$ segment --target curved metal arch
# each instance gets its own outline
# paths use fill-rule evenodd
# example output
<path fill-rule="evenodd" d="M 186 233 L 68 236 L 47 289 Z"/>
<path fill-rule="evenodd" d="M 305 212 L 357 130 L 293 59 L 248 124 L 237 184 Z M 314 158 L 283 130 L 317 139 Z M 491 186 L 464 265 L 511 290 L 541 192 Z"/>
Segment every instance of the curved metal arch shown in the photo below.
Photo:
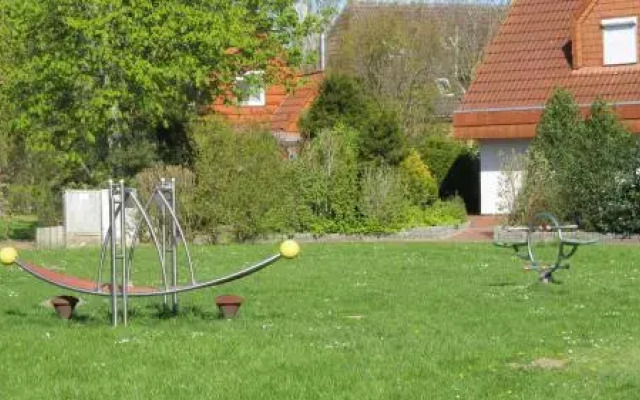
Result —
<path fill-rule="evenodd" d="M 535 232 L 547 230 L 552 231 L 557 231 L 560 239 L 562 242 L 562 232 L 559 224 L 557 219 L 551 213 L 547 212 L 540 212 L 535 214 L 533 219 L 529 224 L 527 234 L 527 251 L 529 256 L 529 260 L 533 265 L 538 266 L 540 262 L 536 259 L 533 250 L 533 236 Z M 538 219 L 542 219 L 546 220 L 550 222 L 549 229 L 538 229 L 538 225 L 533 222 Z M 555 261 L 559 263 L 559 258 Z"/>
<path fill-rule="evenodd" d="M 181 293 L 221 285 L 250 275 L 272 264 L 281 258 L 282 254 L 278 253 L 250 266 L 230 274 L 208 281 L 187 286 L 180 286 L 164 290 L 151 290 L 147 292 L 136 292 L 135 289 L 127 292 L 127 296 L 132 297 L 142 297 L 163 296 L 172 294 Z M 35 277 L 41 280 L 64 289 L 86 294 L 106 297 L 112 295 L 112 291 L 102 291 L 98 285 L 95 290 L 86 289 L 61 282 L 47 277 L 33 268 L 46 269 L 21 260 L 16 260 L 15 263 L 23 270 L 31 274 Z M 121 290 L 118 295 L 122 296 Z"/>
<path fill-rule="evenodd" d="M 556 217 L 552 214 L 548 212 L 539 212 L 534 215 L 534 217 L 527 227 L 517 228 L 517 230 L 526 230 L 526 240 L 515 242 L 494 242 L 495 245 L 502 247 L 512 247 L 516 256 L 530 262 L 530 266 L 525 269 L 540 270 L 540 279 L 546 282 L 554 282 L 553 273 L 559 269 L 568 269 L 570 265 L 565 262 L 572 257 L 577 251 L 579 246 L 596 243 L 599 240 L 577 240 L 565 238 L 563 234 L 563 230 L 577 229 L 578 225 L 560 225 Z M 533 249 L 533 244 L 534 234 L 538 231 L 550 231 L 557 232 L 559 242 L 555 260 L 546 267 L 542 265 L 541 261 L 536 259 Z M 533 223 L 537 219 L 543 219 L 550 223 L 545 225 L 539 230 L 540 225 Z M 519 249 L 526 246 L 526 251 L 522 254 Z"/>
<path fill-rule="evenodd" d="M 176 228 L 177 229 L 184 247 L 187 258 L 190 275 L 192 284 L 195 284 L 195 277 L 193 268 L 193 264 L 191 256 L 185 237 L 184 232 L 179 222 L 179 220 L 173 208 L 169 203 L 165 196 L 160 192 L 158 190 L 159 196 L 169 213 Z"/>
<path fill-rule="evenodd" d="M 145 209 L 134 194 L 128 192 L 127 197 L 133 200 L 136 207 L 142 214 L 142 218 L 146 224 L 154 243 L 161 267 L 163 282 L 168 289 L 166 271 L 164 268 L 163 255 L 160 250 L 159 242 L 148 214 Z M 102 244 L 101 257 L 98 278 L 98 284 L 102 284 L 102 272 L 104 268 L 104 262 L 106 258 L 106 248 L 110 242 L 111 236 L 112 226 L 109 226 Z M 133 251 L 135 248 L 136 239 L 140 231 L 141 221 L 136 224 L 130 254 L 128 262 L 132 262 Z M 118 215 L 122 210 L 123 205 L 119 205 L 115 211 L 115 215 Z"/>
<path fill-rule="evenodd" d="M 154 193 L 143 208 L 142 205 L 135 194 L 130 195 L 136 206 L 140 211 L 142 215 L 154 243 L 160 264 L 161 274 L 164 286 L 168 288 L 168 282 L 164 255 L 161 250 L 161 247 L 149 215 L 147 211 L 150 209 L 155 193 Z M 138 239 L 141 224 L 139 222 L 135 227 L 131 247 L 129 253 L 129 258 L 128 260 L 131 270 L 133 266 L 133 257 Z"/>

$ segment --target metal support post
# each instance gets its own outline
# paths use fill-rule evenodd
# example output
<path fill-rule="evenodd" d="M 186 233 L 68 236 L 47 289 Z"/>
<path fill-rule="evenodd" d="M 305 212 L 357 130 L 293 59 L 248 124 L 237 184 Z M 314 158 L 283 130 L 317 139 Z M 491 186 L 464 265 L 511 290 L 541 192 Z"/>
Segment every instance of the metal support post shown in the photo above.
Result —
<path fill-rule="evenodd" d="M 115 222 L 116 218 L 115 213 L 115 197 L 113 181 L 109 179 L 109 217 L 111 229 L 110 233 L 111 255 L 111 294 L 112 316 L 112 325 L 115 327 L 118 323 L 118 308 L 116 288 L 117 282 L 117 274 L 116 270 L 117 266 L 117 242 Z"/>
<path fill-rule="evenodd" d="M 172 261 L 173 281 L 174 289 L 178 284 L 178 272 L 177 249 L 177 228 L 176 224 L 177 222 L 175 218 L 171 218 L 171 251 Z M 170 202 L 173 215 L 177 215 L 176 201 L 175 178 L 171 178 L 170 183 L 170 193 L 171 197 Z M 178 295 L 175 291 L 172 296 L 173 296 L 172 303 L 174 313 L 177 313 L 179 308 L 178 299 Z"/>
<path fill-rule="evenodd" d="M 128 285 L 127 254 L 126 231 L 126 194 L 123 180 L 120 180 L 119 185 L 121 206 L 120 207 L 120 240 L 121 252 L 122 274 L 121 278 L 122 284 L 122 320 L 124 325 L 127 326 L 128 308 Z"/>

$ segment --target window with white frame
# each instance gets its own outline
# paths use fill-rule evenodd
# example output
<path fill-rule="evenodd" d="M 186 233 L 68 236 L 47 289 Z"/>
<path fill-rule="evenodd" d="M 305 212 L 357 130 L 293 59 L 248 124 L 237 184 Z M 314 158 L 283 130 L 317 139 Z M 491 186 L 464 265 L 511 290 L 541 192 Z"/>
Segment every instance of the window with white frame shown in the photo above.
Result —
<path fill-rule="evenodd" d="M 627 17 L 623 18 L 604 19 L 601 23 L 603 34 L 603 57 L 604 65 L 613 65 L 632 64 L 637 63 L 638 52 L 637 47 L 637 17 Z"/>
<path fill-rule="evenodd" d="M 266 99 L 264 87 L 262 80 L 263 71 L 249 71 L 242 76 L 236 78 L 236 85 L 238 93 L 238 105 L 243 106 L 264 106 L 266 103 Z"/>
<path fill-rule="evenodd" d="M 447 78 L 437 78 L 435 81 L 438 89 L 441 95 L 447 97 L 451 97 L 455 96 L 452 86 L 450 82 Z"/>

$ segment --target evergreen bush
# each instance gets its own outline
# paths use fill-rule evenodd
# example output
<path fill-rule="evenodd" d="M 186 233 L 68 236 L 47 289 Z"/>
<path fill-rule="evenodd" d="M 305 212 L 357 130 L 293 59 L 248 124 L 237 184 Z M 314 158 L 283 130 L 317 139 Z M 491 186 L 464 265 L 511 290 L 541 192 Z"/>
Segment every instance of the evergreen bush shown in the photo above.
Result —
<path fill-rule="evenodd" d="M 301 119 L 300 123 L 303 134 L 308 138 L 312 139 L 322 131 L 342 124 L 354 128 L 359 131 L 368 124 L 376 109 L 375 105 L 363 88 L 359 80 L 351 76 L 339 74 L 331 74 L 323 81 L 318 95 L 307 112 Z"/>
<path fill-rule="evenodd" d="M 451 168 L 459 157 L 467 151 L 467 147 L 462 143 L 452 138 L 448 134 L 439 132 L 433 133 L 430 132 L 421 136 L 416 143 L 416 147 L 425 163 L 432 172 L 440 186 L 447 177 Z"/>
<path fill-rule="evenodd" d="M 479 212 L 480 187 L 479 181 L 479 153 L 477 147 L 468 145 L 452 138 L 442 127 L 436 126 L 414 139 L 414 145 L 419 152 L 424 162 L 428 166 L 437 182 L 439 190 L 439 197 L 445 199 L 454 196 L 462 197 L 469 212 Z"/>
<path fill-rule="evenodd" d="M 400 125 L 396 114 L 387 110 L 381 110 L 372 116 L 367 125 L 362 128 L 359 145 L 360 153 L 360 157 L 362 161 L 376 165 L 383 165 L 398 166 L 407 154 L 407 142 L 406 137 Z"/>
<path fill-rule="evenodd" d="M 611 215 L 610 209 L 618 209 L 619 204 L 614 193 L 619 193 L 619 197 L 626 199 L 627 195 L 619 192 L 625 187 L 620 183 L 635 173 L 636 145 L 635 139 L 617 119 L 612 110 L 602 100 L 595 101 L 591 106 L 589 116 L 586 120 L 582 118 L 580 111 L 572 95 L 564 90 L 557 90 L 549 100 L 537 128 L 537 134 L 531 146 L 531 161 L 527 175 L 535 176 L 545 169 L 553 178 L 553 190 L 547 190 L 543 204 L 562 219 L 576 219 L 588 229 L 608 230 L 612 223 L 604 223 L 605 215 Z M 521 204 L 527 203 L 526 196 L 532 196 L 534 182 L 530 179 L 525 181 Z"/>

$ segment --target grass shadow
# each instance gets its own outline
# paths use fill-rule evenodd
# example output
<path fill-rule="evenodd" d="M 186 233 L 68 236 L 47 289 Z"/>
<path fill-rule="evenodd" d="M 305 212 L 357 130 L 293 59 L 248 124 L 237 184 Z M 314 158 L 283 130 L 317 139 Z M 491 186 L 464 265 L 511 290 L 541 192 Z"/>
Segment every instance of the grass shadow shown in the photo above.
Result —
<path fill-rule="evenodd" d="M 4 314 L 13 317 L 27 317 L 30 315 L 22 311 L 14 309 L 9 309 L 4 312 Z"/>
<path fill-rule="evenodd" d="M 508 287 L 519 286 L 523 284 L 520 282 L 491 282 L 493 283 L 488 283 L 487 286 L 492 287 Z"/>
<path fill-rule="evenodd" d="M 151 310 L 151 314 L 158 319 L 164 320 L 176 318 L 196 319 L 205 320 L 215 320 L 220 318 L 219 312 L 217 310 L 213 311 L 208 311 L 203 307 L 194 305 L 182 306 L 175 310 L 169 305 L 164 303 L 146 306 Z"/>
<path fill-rule="evenodd" d="M 71 321 L 78 324 L 87 325 L 101 324 L 105 322 L 105 318 L 100 318 L 92 316 L 85 314 L 78 314 L 74 312 L 74 313 L 71 318 Z"/>

